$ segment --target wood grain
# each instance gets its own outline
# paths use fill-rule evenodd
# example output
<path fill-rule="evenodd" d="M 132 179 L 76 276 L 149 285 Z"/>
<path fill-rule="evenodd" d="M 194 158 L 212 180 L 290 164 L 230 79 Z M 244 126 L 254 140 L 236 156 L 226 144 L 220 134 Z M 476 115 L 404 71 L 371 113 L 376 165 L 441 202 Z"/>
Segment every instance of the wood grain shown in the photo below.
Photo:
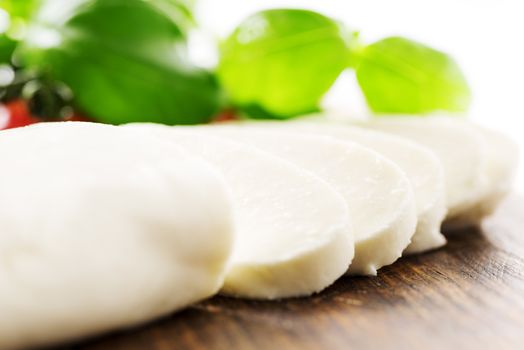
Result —
<path fill-rule="evenodd" d="M 274 302 L 263 302 L 240 300 L 219 296 L 164 319 L 137 329 L 110 335 L 71 347 L 84 350 L 129 349 L 395 349 L 524 349 L 524 197 L 511 196 L 494 216 L 484 222 L 483 229 L 472 229 L 448 235 L 449 244 L 445 248 L 422 255 L 404 258 L 389 267 L 382 269 L 377 277 L 342 278 L 329 289 L 313 297 Z"/>

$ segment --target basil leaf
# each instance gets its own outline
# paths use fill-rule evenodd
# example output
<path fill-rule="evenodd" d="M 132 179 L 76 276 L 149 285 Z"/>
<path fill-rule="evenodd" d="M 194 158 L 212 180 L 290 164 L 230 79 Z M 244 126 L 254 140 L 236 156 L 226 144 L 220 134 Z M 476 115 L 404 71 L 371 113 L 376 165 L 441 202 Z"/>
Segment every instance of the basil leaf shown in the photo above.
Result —
<path fill-rule="evenodd" d="M 15 41 L 3 34 L 0 34 L 0 64 L 11 64 L 12 56 L 17 44 Z"/>
<path fill-rule="evenodd" d="M 193 16 L 192 11 L 194 5 L 194 1 L 190 0 L 147 0 L 171 18 L 182 30 L 186 34 L 188 30 L 195 26 L 196 22 Z"/>
<path fill-rule="evenodd" d="M 454 112 L 465 112 L 470 105 L 471 93 L 465 78 L 456 62 L 446 54 L 414 41 L 399 37 L 391 37 L 379 41 L 364 48 L 360 53 L 360 62 L 357 67 L 356 73 L 359 84 L 371 109 L 375 112 L 382 113 L 405 113 L 409 114 L 426 113 L 439 110 Z"/>
<path fill-rule="evenodd" d="M 191 124 L 209 121 L 218 108 L 220 101 L 220 91 L 212 75 L 208 72 L 190 65 L 185 58 L 185 45 L 183 32 L 171 18 L 149 2 L 142 0 L 93 0 L 74 7 L 72 12 L 61 21 L 40 18 L 41 26 L 32 30 L 22 55 L 29 64 L 42 72 L 48 77 L 63 82 L 70 87 L 74 94 L 74 103 L 85 114 L 98 121 L 114 124 L 133 122 L 155 122 L 169 124 Z"/>
<path fill-rule="evenodd" d="M 5 32 L 1 34 L 2 38 L 0 43 L 2 52 L 3 60 L 5 60 L 6 52 L 11 51 L 9 55 L 13 54 L 14 48 L 12 45 L 16 46 L 16 43 L 23 39 L 25 35 L 27 27 L 29 21 L 40 4 L 42 0 L 0 0 L 0 8 L 7 12 L 9 16 L 9 22 Z M 13 58 L 9 57 L 9 63 Z"/>
<path fill-rule="evenodd" d="M 338 23 L 320 14 L 310 11 L 294 9 L 277 9 L 259 12 L 242 22 L 223 44 L 221 48 L 221 57 L 218 69 L 218 76 L 234 105 L 256 117 L 264 118 L 271 117 L 282 119 L 317 110 L 320 99 L 324 95 L 348 64 L 348 48 L 347 35 Z"/>
<path fill-rule="evenodd" d="M 26 20 L 30 18 L 34 11 L 41 1 L 42 0 L 0 0 L 0 8 L 1 8 L 8 12 L 11 18 L 22 18 Z"/>

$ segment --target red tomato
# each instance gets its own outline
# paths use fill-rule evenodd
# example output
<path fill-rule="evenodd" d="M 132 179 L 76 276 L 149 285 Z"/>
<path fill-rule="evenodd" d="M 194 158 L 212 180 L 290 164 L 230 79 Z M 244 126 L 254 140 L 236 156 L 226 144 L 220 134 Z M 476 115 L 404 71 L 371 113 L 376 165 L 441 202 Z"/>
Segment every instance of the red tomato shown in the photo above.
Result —
<path fill-rule="evenodd" d="M 222 122 L 233 121 L 238 119 L 238 117 L 234 109 L 226 109 L 222 111 L 217 115 L 215 116 L 212 122 Z"/>
<path fill-rule="evenodd" d="M 39 122 L 39 119 L 32 116 L 30 112 L 26 102 L 20 99 L 18 99 L 7 103 L 4 105 L 0 105 L 0 130 L 13 128 L 25 126 Z"/>

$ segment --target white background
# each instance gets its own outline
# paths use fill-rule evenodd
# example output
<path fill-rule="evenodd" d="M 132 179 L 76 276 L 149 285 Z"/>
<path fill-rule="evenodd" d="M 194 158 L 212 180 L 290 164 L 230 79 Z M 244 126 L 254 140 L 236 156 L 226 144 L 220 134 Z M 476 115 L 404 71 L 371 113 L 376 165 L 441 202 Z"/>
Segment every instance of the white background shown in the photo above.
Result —
<path fill-rule="evenodd" d="M 524 0 L 370 0 L 366 1 L 320 0 L 197 0 L 197 19 L 207 35 L 223 39 L 243 18 L 260 9 L 279 7 L 297 7 L 313 9 L 342 21 L 352 28 L 359 30 L 363 39 L 369 41 L 392 35 L 402 35 L 420 41 L 451 54 L 462 67 L 473 90 L 474 98 L 469 115 L 472 120 L 508 133 L 520 144 L 520 167 L 516 186 L 520 192 L 524 192 L 524 6 Z M 351 74 L 344 74 L 326 98 L 325 105 L 332 109 L 341 110 L 349 114 L 365 112 L 365 107 Z M 211 65 L 215 62 L 214 51 L 197 36 L 192 54 L 204 64 Z"/>

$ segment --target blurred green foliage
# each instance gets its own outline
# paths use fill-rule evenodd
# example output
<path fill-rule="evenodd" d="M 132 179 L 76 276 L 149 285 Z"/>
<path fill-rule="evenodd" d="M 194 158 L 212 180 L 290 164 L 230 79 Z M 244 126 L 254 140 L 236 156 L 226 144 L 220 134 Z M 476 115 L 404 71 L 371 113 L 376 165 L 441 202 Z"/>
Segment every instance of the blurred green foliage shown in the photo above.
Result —
<path fill-rule="evenodd" d="M 43 0 L 0 0 L 0 7 L 9 13 L 11 18 L 18 18 L 29 19 L 32 15 L 35 9 L 39 4 Z"/>
<path fill-rule="evenodd" d="M 76 107 L 97 121 L 114 124 L 145 121 L 172 124 L 190 124 L 206 122 L 218 111 L 220 100 L 220 91 L 212 74 L 191 65 L 186 59 L 184 35 L 181 27 L 149 1 L 137 0 L 94 0 L 79 5 L 63 23 L 59 25 L 40 17 L 39 28 L 34 28 L 35 37 L 28 36 L 22 55 L 27 65 L 42 71 L 45 75 L 66 83 L 74 93 Z"/>
<path fill-rule="evenodd" d="M 7 64 L 11 63 L 12 56 L 17 44 L 16 41 L 15 41 L 4 34 L 0 34 L 0 64 Z"/>
<path fill-rule="evenodd" d="M 133 122 L 156 122 L 168 124 L 192 124 L 210 121 L 223 105 L 233 107 L 249 117 L 284 119 L 319 110 L 320 101 L 343 70 L 354 69 L 360 86 L 371 109 L 378 113 L 422 114 L 438 110 L 461 112 L 468 108 L 471 97 L 470 89 L 459 67 L 450 56 L 422 44 L 400 37 L 387 38 L 368 45 L 360 40 L 357 33 L 349 31 L 341 23 L 315 12 L 297 9 L 273 9 L 259 12 L 244 20 L 220 46 L 220 58 L 216 73 L 196 67 L 187 57 L 188 32 L 196 25 L 193 15 L 194 0 L 0 0 L 0 7 L 10 15 L 10 24 L 5 33 L 0 33 L 0 64 L 11 64 L 16 74 L 12 84 L 0 88 L 1 101 L 19 97 L 33 99 L 30 103 L 36 110 L 57 115 L 70 104 L 94 120 L 114 124 Z M 63 95 L 64 86 L 73 93 Z"/>

